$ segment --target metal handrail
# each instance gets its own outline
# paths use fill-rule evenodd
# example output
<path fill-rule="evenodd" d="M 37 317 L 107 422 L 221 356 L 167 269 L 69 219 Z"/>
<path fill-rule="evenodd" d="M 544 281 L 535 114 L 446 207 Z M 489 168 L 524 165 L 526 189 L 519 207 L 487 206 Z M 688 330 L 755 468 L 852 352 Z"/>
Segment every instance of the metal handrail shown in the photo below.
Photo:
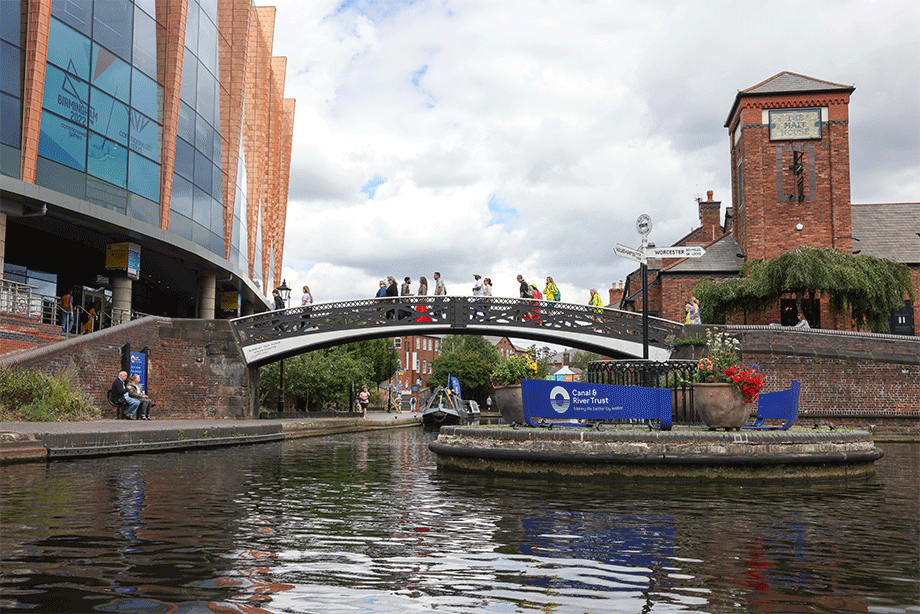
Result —
<path fill-rule="evenodd" d="M 9 280 L 0 280 L 0 312 L 32 319 L 38 323 L 55 326 L 61 326 L 61 307 L 58 297 L 38 293 L 35 286 Z M 137 319 L 146 315 L 140 312 L 112 307 L 109 311 L 100 308 L 95 315 L 93 332 L 107 328 L 117 323 Z M 89 312 L 78 305 L 73 305 L 75 323 L 72 330 L 66 333 L 67 335 L 80 334 L 82 317 Z"/>

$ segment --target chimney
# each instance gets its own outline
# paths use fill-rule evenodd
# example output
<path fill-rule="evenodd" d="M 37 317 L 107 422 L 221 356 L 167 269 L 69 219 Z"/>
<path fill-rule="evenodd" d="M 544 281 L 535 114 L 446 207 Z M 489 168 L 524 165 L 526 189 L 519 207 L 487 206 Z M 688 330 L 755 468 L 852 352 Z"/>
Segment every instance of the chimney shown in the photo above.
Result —
<path fill-rule="evenodd" d="M 619 309 L 621 300 L 623 295 L 623 284 L 621 280 L 620 282 L 613 282 L 610 289 L 608 290 L 609 298 L 608 306 Z"/>
<path fill-rule="evenodd" d="M 701 228 L 700 239 L 707 244 L 723 234 L 723 232 L 720 222 L 721 201 L 713 201 L 713 191 L 707 191 L 707 192 L 707 201 L 699 201 L 699 215 L 701 223 Z"/>

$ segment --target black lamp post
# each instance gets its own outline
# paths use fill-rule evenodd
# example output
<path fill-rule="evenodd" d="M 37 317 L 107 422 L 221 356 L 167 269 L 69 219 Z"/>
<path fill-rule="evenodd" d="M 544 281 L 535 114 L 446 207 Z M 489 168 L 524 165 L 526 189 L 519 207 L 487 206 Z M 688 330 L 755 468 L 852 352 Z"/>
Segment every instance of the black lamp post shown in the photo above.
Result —
<path fill-rule="evenodd" d="M 277 409 L 279 413 L 284 411 L 284 393 L 283 389 L 284 371 L 284 363 L 282 358 L 280 364 L 280 372 L 279 389 Z M 287 309 L 288 303 L 290 297 L 291 289 L 285 285 L 287 281 L 283 280 L 281 286 L 275 288 Z"/>
<path fill-rule="evenodd" d="M 392 372 L 391 372 L 388 380 L 387 395 L 387 406 L 386 410 L 389 414 L 391 410 L 392 400 Z M 389 371 L 392 367 L 392 363 L 394 352 L 392 342 L 387 346 L 389 361 L 387 368 Z"/>

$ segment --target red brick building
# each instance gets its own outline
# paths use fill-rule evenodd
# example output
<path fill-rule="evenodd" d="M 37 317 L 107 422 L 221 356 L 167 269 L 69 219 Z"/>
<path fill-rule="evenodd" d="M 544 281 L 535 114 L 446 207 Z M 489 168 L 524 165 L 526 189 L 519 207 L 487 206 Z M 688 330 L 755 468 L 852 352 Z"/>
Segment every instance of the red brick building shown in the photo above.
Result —
<path fill-rule="evenodd" d="M 851 205 L 850 198 L 848 103 L 855 88 L 786 72 L 737 93 L 725 124 L 730 138 L 733 203 L 721 218 L 721 203 L 708 191 L 706 201 L 698 200 L 701 226 L 676 242 L 675 246 L 700 245 L 707 251 L 702 258 L 649 260 L 649 314 L 673 320 L 683 319 L 684 306 L 697 282 L 704 277 L 720 279 L 737 277 L 748 257 L 766 261 L 800 246 L 828 247 L 847 253 L 861 253 L 903 262 L 912 268 L 916 288 L 920 286 L 920 236 L 915 232 L 920 226 L 920 203 L 877 205 Z M 794 297 L 789 296 L 763 314 L 735 315 L 730 322 L 743 324 L 795 323 Z M 818 300 L 815 305 L 805 304 L 806 316 L 815 328 L 850 329 L 850 317 L 833 314 L 827 300 Z M 638 271 L 629 275 L 619 306 L 631 310 L 641 310 L 641 279 Z M 893 331 L 914 335 L 919 306 L 907 304 L 897 323 L 893 314 Z"/>

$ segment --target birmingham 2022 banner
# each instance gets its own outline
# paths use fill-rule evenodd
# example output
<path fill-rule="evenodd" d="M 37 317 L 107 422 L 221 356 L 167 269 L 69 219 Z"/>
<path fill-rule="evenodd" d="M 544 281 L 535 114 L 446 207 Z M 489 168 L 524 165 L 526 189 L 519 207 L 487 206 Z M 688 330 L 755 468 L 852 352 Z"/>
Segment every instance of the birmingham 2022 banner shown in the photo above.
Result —
<path fill-rule="evenodd" d="M 584 420 L 613 419 L 660 420 L 661 430 L 671 430 L 672 393 L 669 388 L 648 388 L 644 387 L 525 379 L 521 381 L 524 418 L 534 426 L 534 419 L 561 420 L 579 419 Z"/>

